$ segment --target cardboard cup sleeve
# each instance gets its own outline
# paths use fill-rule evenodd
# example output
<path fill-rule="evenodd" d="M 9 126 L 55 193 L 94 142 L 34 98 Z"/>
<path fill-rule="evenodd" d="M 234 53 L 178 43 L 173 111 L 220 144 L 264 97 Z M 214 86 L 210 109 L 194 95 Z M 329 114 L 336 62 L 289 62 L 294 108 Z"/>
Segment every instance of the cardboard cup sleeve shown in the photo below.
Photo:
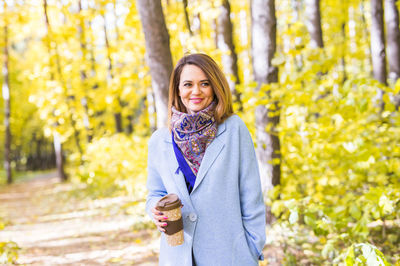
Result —
<path fill-rule="evenodd" d="M 158 201 L 155 208 L 169 218 L 166 222 L 167 226 L 163 228 L 167 231 L 165 233 L 167 242 L 171 246 L 177 246 L 183 244 L 184 240 L 183 229 L 183 223 L 181 211 L 181 202 L 179 198 L 176 194 L 168 194 L 162 198 Z"/>

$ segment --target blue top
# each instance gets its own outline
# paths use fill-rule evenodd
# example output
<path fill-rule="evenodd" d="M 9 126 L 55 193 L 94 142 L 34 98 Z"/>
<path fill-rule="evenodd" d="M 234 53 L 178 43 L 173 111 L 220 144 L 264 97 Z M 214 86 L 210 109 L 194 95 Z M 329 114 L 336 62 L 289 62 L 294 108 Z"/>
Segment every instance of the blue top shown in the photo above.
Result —
<path fill-rule="evenodd" d="M 174 136 L 172 132 L 172 141 L 175 155 L 179 165 L 179 168 L 177 169 L 177 173 L 180 169 L 181 170 L 185 178 L 186 185 L 190 194 L 193 189 L 195 183 L 196 177 L 185 159 L 181 151 L 174 140 Z"/>

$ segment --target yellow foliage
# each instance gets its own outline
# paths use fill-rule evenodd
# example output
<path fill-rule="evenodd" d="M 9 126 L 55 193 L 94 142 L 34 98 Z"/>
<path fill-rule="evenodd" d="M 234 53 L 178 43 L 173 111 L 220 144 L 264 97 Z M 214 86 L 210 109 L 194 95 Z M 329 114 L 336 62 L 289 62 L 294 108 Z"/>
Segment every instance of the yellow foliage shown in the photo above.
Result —
<path fill-rule="evenodd" d="M 140 198 L 144 196 L 146 192 L 145 186 L 145 182 L 147 174 L 147 138 L 139 137 L 134 135 L 130 137 L 122 134 L 118 134 L 94 139 L 87 147 L 85 154 L 83 155 L 84 163 L 79 169 L 77 173 L 81 180 L 98 189 L 100 194 L 103 190 L 107 191 L 111 187 L 116 187 L 132 196 Z"/>
<path fill-rule="evenodd" d="M 380 241 L 367 226 L 371 222 L 394 219 L 399 211 L 400 141 L 400 115 L 392 101 L 393 95 L 400 93 L 400 79 L 390 89 L 371 78 L 369 42 L 370 13 L 368 1 L 353 0 L 347 1 L 326 0 L 321 6 L 322 25 L 324 48 L 311 48 L 304 1 L 276 0 L 277 30 L 277 50 L 271 63 L 279 69 L 279 82 L 272 84 L 257 84 L 254 80 L 251 49 L 251 30 L 250 1 L 231 0 L 231 19 L 233 23 L 233 38 L 237 54 L 240 82 L 237 89 L 241 96 L 243 110 L 239 113 L 256 141 L 255 106 L 262 105 L 269 109 L 268 116 L 281 118 L 276 129 L 270 124 L 265 127 L 266 132 L 277 134 L 281 142 L 280 158 L 268 162 L 281 166 L 281 184 L 268 193 L 268 203 L 281 224 L 291 222 L 292 227 L 301 226 L 296 235 L 306 232 L 307 237 L 318 236 L 316 243 L 307 243 L 307 253 L 311 248 L 331 264 L 343 247 L 354 241 Z M 1 9 L 1 27 L 8 23 L 12 47 L 10 57 L 13 107 L 11 117 L 14 146 L 22 151 L 21 156 L 30 152 L 33 133 L 46 136 L 50 141 L 54 132 L 60 133 L 65 151 L 68 156 L 71 173 L 101 194 L 116 192 L 144 198 L 145 192 L 147 141 L 150 130 L 149 102 L 145 98 L 152 92 L 150 72 L 145 60 L 145 44 L 140 19 L 134 1 L 116 1 L 118 8 L 104 0 L 100 0 L 78 12 L 71 1 L 50 4 L 48 8 L 51 31 L 45 29 L 42 3 L 23 5 L 16 1 L 5 14 Z M 188 1 L 188 14 L 193 34 L 189 34 L 181 0 L 162 1 L 167 26 L 170 36 L 170 45 L 174 63 L 187 52 L 204 52 L 210 54 L 221 65 L 223 52 L 216 48 L 215 20 L 219 14 L 220 1 Z M 132 123 L 133 135 L 116 134 L 115 117 L 117 112 L 121 113 L 125 132 Z M 376 106 L 376 90 L 383 89 L 384 111 Z M 398 250 L 398 239 L 391 235 L 385 243 L 389 249 Z M 108 48 L 104 40 L 104 22 L 103 17 L 107 17 Z M 235 110 L 239 110 L 240 104 L 234 103 Z M 4 126 L 0 126 L 0 132 L 4 133 Z"/>

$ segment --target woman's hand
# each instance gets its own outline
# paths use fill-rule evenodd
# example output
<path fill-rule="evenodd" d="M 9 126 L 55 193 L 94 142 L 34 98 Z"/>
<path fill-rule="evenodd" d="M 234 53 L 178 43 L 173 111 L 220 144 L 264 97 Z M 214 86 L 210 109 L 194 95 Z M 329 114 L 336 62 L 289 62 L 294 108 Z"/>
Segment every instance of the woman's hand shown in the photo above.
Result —
<path fill-rule="evenodd" d="M 159 211 L 154 207 L 151 210 L 153 216 L 153 220 L 155 224 L 160 232 L 165 232 L 165 230 L 163 227 L 167 226 L 167 223 L 168 217 L 166 217 L 163 213 Z"/>

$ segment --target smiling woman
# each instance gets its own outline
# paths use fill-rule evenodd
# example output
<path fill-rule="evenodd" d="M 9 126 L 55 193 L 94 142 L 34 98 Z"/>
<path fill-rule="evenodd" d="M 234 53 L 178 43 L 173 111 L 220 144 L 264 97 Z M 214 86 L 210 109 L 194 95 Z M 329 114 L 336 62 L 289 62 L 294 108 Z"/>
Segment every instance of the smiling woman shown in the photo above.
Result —
<path fill-rule="evenodd" d="M 168 125 L 171 126 L 172 107 L 176 108 L 177 111 L 186 113 L 190 113 L 190 101 L 186 101 L 186 90 L 191 91 L 191 97 L 194 98 L 192 102 L 193 105 L 201 104 L 203 109 L 211 103 L 212 99 L 216 101 L 215 114 L 215 119 L 217 123 L 221 123 L 228 117 L 233 114 L 232 97 L 230 92 L 228 83 L 223 73 L 213 59 L 207 55 L 203 54 L 191 54 L 180 59 L 171 75 L 169 93 L 168 113 L 169 113 Z M 206 101 L 202 103 L 205 98 L 210 99 L 208 98 L 210 93 L 213 95 L 211 101 Z M 197 92 L 194 87 L 198 87 L 201 92 Z M 198 111 L 202 109 L 197 108 L 192 111 Z M 197 93 L 201 93 L 201 95 L 195 94 Z"/>
<path fill-rule="evenodd" d="M 162 231 L 159 262 L 163 265 L 201 266 L 208 265 L 256 266 L 263 258 L 262 251 L 265 241 L 265 211 L 257 162 L 253 143 L 245 124 L 237 115 L 233 115 L 231 94 L 227 80 L 218 66 L 212 58 L 204 54 L 190 54 L 179 60 L 172 74 L 169 89 L 169 129 L 161 128 L 154 133 L 149 142 L 147 187 L 149 192 L 146 205 L 146 209 L 160 232 Z M 178 196 L 182 205 L 179 223 L 183 225 L 183 242 L 179 239 L 178 245 L 170 241 L 177 220 L 165 211 L 161 211 L 155 208 L 161 198 L 169 194 L 174 194 Z"/>

